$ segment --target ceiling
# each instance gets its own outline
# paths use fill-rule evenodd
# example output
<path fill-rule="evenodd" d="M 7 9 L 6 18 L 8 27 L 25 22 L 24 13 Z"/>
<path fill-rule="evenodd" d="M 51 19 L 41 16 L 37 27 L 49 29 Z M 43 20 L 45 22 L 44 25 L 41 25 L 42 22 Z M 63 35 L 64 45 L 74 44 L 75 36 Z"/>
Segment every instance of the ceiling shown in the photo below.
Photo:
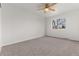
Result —
<path fill-rule="evenodd" d="M 56 14 L 52 13 L 54 15 L 55 15 L 68 12 L 71 11 L 75 11 L 73 10 L 79 9 L 79 3 L 61 3 L 57 4 L 57 5 L 56 9 L 57 7 L 57 11 L 54 13 Z"/>
<path fill-rule="evenodd" d="M 21 7 L 25 9 L 30 11 L 40 13 L 38 14 L 43 14 L 44 16 L 44 13 L 40 10 L 39 10 L 41 5 L 43 4 L 40 3 L 2 3 L 2 7 Z M 56 15 L 70 11 L 74 10 L 79 9 L 79 3 L 57 3 L 56 7 L 56 11 L 54 12 L 48 13 L 45 15 Z"/>

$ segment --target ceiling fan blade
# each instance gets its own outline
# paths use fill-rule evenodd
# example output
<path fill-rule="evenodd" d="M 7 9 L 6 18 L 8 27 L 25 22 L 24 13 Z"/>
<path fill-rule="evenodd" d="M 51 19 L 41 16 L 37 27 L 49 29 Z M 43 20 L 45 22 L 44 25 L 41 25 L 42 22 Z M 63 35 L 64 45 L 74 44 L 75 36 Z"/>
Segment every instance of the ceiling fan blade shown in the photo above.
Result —
<path fill-rule="evenodd" d="M 55 7 L 54 9 L 50 8 L 49 9 L 49 10 L 54 11 L 55 11 Z"/>
<path fill-rule="evenodd" d="M 42 3 L 40 9 L 43 9 L 51 7 L 55 5 L 57 3 Z"/>
<path fill-rule="evenodd" d="M 56 5 L 55 7 L 56 3 L 42 3 L 40 9 L 38 10 L 43 10 L 45 14 L 46 13 L 51 11 L 55 11 L 55 9 Z"/>
<path fill-rule="evenodd" d="M 53 7 L 57 4 L 55 3 L 51 3 L 50 2 L 49 7 Z"/>

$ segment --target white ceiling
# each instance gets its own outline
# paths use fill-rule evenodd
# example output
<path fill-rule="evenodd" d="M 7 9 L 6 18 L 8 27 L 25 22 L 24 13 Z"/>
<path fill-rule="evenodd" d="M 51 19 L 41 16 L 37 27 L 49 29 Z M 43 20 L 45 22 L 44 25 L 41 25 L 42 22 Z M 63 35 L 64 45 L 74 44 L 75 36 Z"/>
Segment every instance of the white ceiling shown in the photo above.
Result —
<path fill-rule="evenodd" d="M 67 12 L 77 10 L 75 9 L 79 9 L 79 3 L 61 3 L 57 4 L 57 5 L 56 9 L 57 7 L 57 11 L 56 11 L 55 15 Z M 53 13 L 53 15 L 54 15 L 54 14 Z"/>
<path fill-rule="evenodd" d="M 44 13 L 43 12 L 39 10 L 41 5 L 43 4 L 39 3 L 5 3 L 7 4 L 3 3 L 2 6 L 3 7 L 21 7 L 27 10 L 34 12 L 38 12 L 39 14 L 43 14 L 44 16 Z M 79 3 L 57 3 L 56 7 L 57 11 L 55 12 L 48 13 L 47 15 L 56 15 L 70 11 L 77 9 L 79 9 Z"/>
<path fill-rule="evenodd" d="M 65 12 L 71 10 L 78 9 L 79 7 L 79 3 L 59 3 L 61 4 L 57 4 L 57 8 L 61 14 L 61 12 Z"/>

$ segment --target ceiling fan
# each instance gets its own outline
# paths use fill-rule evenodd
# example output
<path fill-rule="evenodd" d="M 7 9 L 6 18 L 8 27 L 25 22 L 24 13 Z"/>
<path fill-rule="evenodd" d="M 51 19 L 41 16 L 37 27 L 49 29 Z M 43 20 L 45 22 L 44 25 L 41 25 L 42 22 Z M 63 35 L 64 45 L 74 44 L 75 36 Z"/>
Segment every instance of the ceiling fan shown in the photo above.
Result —
<path fill-rule="evenodd" d="M 55 7 L 56 3 L 43 3 L 41 10 L 42 10 L 46 13 L 51 11 L 55 11 L 56 8 Z"/>

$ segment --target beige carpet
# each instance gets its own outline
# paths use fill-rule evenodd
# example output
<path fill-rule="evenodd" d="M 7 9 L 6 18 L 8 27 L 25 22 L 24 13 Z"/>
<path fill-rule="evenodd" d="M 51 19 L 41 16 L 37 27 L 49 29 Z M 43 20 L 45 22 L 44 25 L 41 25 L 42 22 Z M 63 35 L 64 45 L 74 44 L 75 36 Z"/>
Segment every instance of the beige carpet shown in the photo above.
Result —
<path fill-rule="evenodd" d="M 35 40 L 30 40 L 26 41 L 11 45 L 6 46 L 2 48 L 2 50 L 1 55 L 4 56 L 79 56 L 79 42 L 68 40 L 55 38 L 49 37 L 41 37 L 43 38 L 33 39 Z"/>

